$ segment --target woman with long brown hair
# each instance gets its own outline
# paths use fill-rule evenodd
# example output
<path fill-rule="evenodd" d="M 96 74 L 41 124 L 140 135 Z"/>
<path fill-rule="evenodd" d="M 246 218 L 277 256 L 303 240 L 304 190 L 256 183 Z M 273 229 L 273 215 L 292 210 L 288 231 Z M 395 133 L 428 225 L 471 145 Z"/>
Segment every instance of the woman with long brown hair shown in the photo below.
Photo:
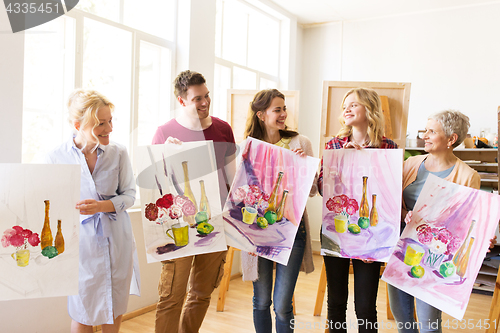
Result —
<path fill-rule="evenodd" d="M 274 286 L 274 292 L 272 296 L 273 284 L 273 261 L 260 257 L 253 257 L 247 253 L 242 253 L 242 259 L 245 279 L 253 280 L 254 293 L 253 302 L 253 310 L 254 326 L 257 333 L 272 333 L 272 321 L 270 307 L 273 301 L 276 318 L 276 333 L 293 332 L 293 314 L 292 299 L 300 268 L 307 273 L 314 271 L 312 256 L 311 243 L 307 211 L 304 211 L 296 236 L 287 266 L 276 263 L 276 276 Z M 312 147 L 308 138 L 288 129 L 285 124 L 287 115 L 284 95 L 276 89 L 262 90 L 256 94 L 251 104 L 244 137 L 252 137 L 290 150 L 301 156 L 312 156 Z M 316 194 L 317 189 L 315 184 L 309 193 L 311 197 Z"/>

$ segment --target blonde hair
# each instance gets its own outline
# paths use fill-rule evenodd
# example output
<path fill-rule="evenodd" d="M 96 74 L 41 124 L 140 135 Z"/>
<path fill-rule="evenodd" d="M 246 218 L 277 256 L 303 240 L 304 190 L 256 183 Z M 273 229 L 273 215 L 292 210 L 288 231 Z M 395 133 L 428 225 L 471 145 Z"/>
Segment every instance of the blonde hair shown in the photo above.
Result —
<path fill-rule="evenodd" d="M 445 110 L 432 115 L 428 119 L 436 120 L 440 124 L 446 137 L 449 138 L 454 132 L 458 136 L 456 141 L 454 142 L 453 147 L 456 147 L 461 144 L 466 137 L 468 130 L 470 126 L 469 117 L 460 112 L 456 110 Z"/>
<path fill-rule="evenodd" d="M 378 147 L 381 145 L 384 132 L 384 118 L 381 106 L 381 101 L 379 96 L 375 90 L 366 88 L 355 88 L 348 91 L 343 98 L 341 105 L 341 110 L 343 110 L 345 100 L 349 95 L 354 94 L 356 95 L 357 102 L 365 107 L 366 111 L 366 117 L 368 121 L 368 128 L 367 132 L 370 140 L 369 145 L 373 147 Z M 339 118 L 341 128 L 337 134 L 337 136 L 341 138 L 348 137 L 352 134 L 352 126 L 346 126 L 342 112 Z"/>
<path fill-rule="evenodd" d="M 69 115 L 68 119 L 73 128 L 75 135 L 79 133 L 82 135 L 84 142 L 82 149 L 88 144 L 83 133 L 83 128 L 93 123 L 92 131 L 91 132 L 93 137 L 99 142 L 98 137 L 94 134 L 94 130 L 99 124 L 99 120 L 97 114 L 98 109 L 105 106 L 108 106 L 112 112 L 114 109 L 114 105 L 103 95 L 95 90 L 85 89 L 77 89 L 70 94 L 67 106 L 69 111 Z M 79 123 L 79 130 L 76 130 L 75 123 Z M 98 145 L 98 142 L 95 147 L 92 148 L 92 151 L 96 149 Z"/>

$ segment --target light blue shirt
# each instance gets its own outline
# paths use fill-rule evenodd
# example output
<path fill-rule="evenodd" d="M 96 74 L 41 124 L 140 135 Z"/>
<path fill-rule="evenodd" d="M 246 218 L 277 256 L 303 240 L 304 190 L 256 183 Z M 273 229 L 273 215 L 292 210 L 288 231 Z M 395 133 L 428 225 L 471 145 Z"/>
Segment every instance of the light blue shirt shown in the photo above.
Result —
<path fill-rule="evenodd" d="M 93 215 L 80 215 L 79 278 L 79 295 L 68 297 L 68 310 L 70 317 L 76 321 L 85 325 L 113 324 L 113 318 L 126 313 L 129 293 L 139 295 L 139 289 L 140 283 L 137 254 L 130 219 L 126 211 L 135 201 L 135 183 L 131 164 L 125 147 L 113 142 L 106 146 L 100 145 L 97 149 L 97 160 L 93 173 L 91 174 L 83 154 L 75 145 L 72 139 L 50 152 L 46 158 L 47 163 L 56 164 L 81 164 L 81 180 L 80 199 L 110 200 L 116 209 L 114 213 L 97 213 Z"/>

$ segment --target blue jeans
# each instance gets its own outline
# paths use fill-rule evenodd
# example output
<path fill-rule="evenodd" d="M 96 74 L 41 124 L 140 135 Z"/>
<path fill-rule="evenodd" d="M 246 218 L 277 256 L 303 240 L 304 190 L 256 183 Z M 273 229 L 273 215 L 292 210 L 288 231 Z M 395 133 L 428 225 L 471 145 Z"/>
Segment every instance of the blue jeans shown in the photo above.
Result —
<path fill-rule="evenodd" d="M 289 259 L 287 267 L 276 262 L 276 280 L 274 286 L 274 294 L 272 298 L 274 301 L 274 309 L 276 317 L 276 333 L 293 332 L 291 321 L 294 317 L 292 303 L 292 298 L 302 262 L 305 246 L 305 235 L 298 230 Z M 259 256 L 258 261 L 258 267 L 259 279 L 253 282 L 254 291 L 253 304 L 253 313 L 254 325 L 256 333 L 272 333 L 272 321 L 270 309 L 272 302 L 271 298 L 273 287 L 273 270 L 274 262 Z"/>
<path fill-rule="evenodd" d="M 441 321 L 441 311 L 426 303 L 417 298 L 416 300 L 417 314 L 419 320 L 418 324 L 414 318 L 414 297 L 399 289 L 393 286 L 388 284 L 388 290 L 391 309 L 398 326 L 398 333 L 418 333 L 420 328 L 420 333 L 429 333 L 431 332 L 442 333 Z"/>

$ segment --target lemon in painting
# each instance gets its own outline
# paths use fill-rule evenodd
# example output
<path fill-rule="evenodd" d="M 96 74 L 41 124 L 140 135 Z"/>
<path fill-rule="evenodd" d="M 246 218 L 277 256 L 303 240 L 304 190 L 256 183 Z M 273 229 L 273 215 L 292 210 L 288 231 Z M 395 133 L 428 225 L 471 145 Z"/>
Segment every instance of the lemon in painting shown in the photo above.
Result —
<path fill-rule="evenodd" d="M 355 224 L 349 224 L 348 229 L 351 233 L 355 234 L 359 234 L 361 230 L 359 226 Z"/>
<path fill-rule="evenodd" d="M 264 229 L 268 227 L 268 225 L 269 225 L 267 220 L 263 217 L 258 217 L 257 220 L 257 224 L 260 228 Z"/>

